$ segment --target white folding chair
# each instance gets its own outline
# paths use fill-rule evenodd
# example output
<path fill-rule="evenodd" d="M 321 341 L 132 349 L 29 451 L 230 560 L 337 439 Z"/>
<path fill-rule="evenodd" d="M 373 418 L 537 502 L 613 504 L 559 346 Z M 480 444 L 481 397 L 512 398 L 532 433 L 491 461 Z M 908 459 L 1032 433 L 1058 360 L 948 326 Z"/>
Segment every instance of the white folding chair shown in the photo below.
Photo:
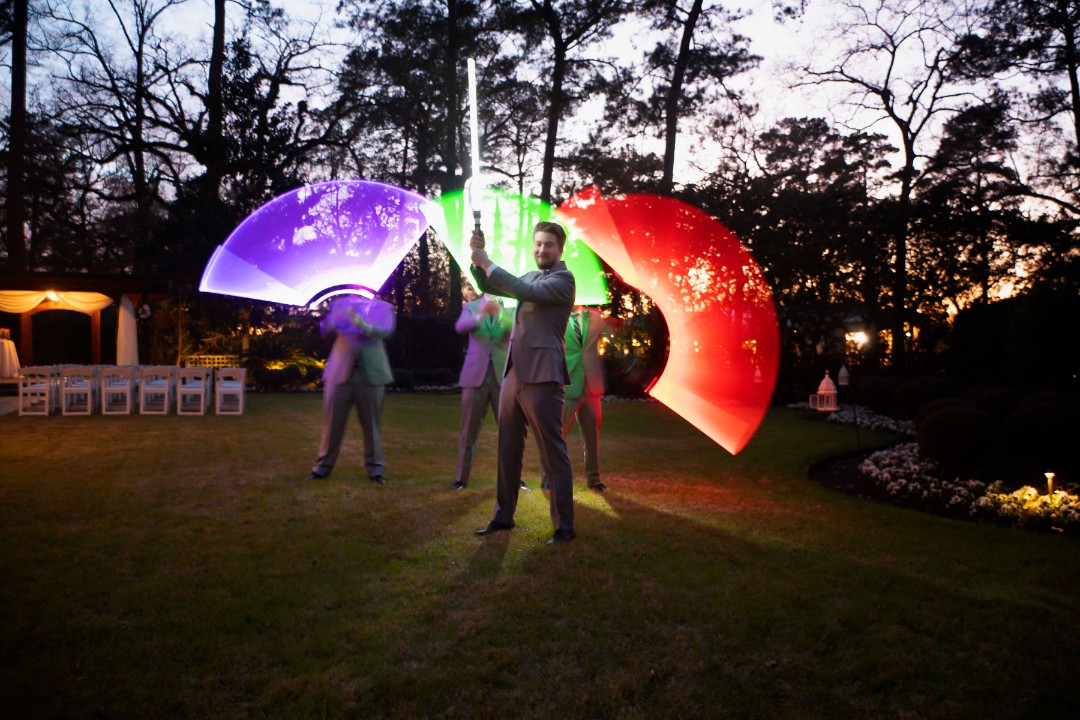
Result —
<path fill-rule="evenodd" d="M 146 366 L 139 369 L 139 402 L 140 414 L 168 414 L 172 403 L 174 388 L 173 382 L 174 376 L 174 368 L 170 366 Z"/>
<path fill-rule="evenodd" d="M 94 367 L 82 366 L 64 367 L 60 374 L 60 395 L 62 415 L 90 415 L 96 406 L 98 393 L 97 378 L 97 372 Z"/>
<path fill-rule="evenodd" d="M 215 389 L 215 411 L 217 415 L 242 415 L 244 410 L 246 370 L 242 368 L 218 368 L 216 372 Z"/>
<path fill-rule="evenodd" d="M 204 415 L 209 403 L 211 391 L 212 368 L 206 367 L 188 367 L 178 369 L 176 385 L 178 415 Z"/>
<path fill-rule="evenodd" d="M 135 380 L 135 369 L 129 366 L 118 366 L 101 368 L 100 376 L 101 411 L 103 415 L 126 415 L 131 414 L 136 385 Z"/>
<path fill-rule="evenodd" d="M 57 398 L 56 387 L 57 372 L 52 368 L 40 366 L 21 367 L 19 378 L 19 384 L 18 388 L 19 398 L 19 415 L 49 415 L 55 407 Z"/>

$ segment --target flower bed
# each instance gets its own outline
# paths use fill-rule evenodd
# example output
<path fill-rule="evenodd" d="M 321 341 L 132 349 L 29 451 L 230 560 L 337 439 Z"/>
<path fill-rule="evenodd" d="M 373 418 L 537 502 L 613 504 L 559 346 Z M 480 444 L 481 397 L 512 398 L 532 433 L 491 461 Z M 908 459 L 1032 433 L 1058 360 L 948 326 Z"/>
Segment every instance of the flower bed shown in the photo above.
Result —
<path fill-rule="evenodd" d="M 1080 529 L 1080 496 L 1060 489 L 1045 495 L 1029 485 L 1012 492 L 1005 492 L 1001 480 L 988 484 L 977 480 L 941 479 L 936 464 L 920 457 L 917 443 L 905 443 L 871 454 L 858 466 L 862 475 L 895 499 L 921 505 L 926 509 L 991 519 L 1009 524 L 1035 528 L 1074 532 Z"/>
<path fill-rule="evenodd" d="M 888 432 L 908 437 L 915 437 L 916 432 L 915 423 L 911 421 L 899 420 L 877 414 L 866 406 L 842 405 L 836 411 L 830 412 L 826 421 L 851 426 L 857 425 L 861 428 L 876 431 Z M 811 409 L 808 403 L 804 402 L 788 403 L 787 408 L 804 410 Z"/>
<path fill-rule="evenodd" d="M 835 412 L 831 413 L 827 421 L 852 426 L 857 425 L 861 428 L 877 431 L 889 432 L 908 437 L 916 437 L 916 427 L 914 421 L 900 420 L 877 414 L 868 408 L 861 406 L 846 405 L 838 408 Z"/>

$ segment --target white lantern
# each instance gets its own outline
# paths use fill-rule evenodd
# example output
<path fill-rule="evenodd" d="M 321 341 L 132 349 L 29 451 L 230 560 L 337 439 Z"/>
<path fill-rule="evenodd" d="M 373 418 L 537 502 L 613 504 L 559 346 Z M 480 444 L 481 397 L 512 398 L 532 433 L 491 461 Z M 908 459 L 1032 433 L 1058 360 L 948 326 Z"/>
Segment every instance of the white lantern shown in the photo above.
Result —
<path fill-rule="evenodd" d="M 837 389 L 835 384 L 829 376 L 828 370 L 819 385 L 818 392 L 810 397 L 809 402 L 811 409 L 815 409 L 821 412 L 834 412 L 837 408 Z"/>

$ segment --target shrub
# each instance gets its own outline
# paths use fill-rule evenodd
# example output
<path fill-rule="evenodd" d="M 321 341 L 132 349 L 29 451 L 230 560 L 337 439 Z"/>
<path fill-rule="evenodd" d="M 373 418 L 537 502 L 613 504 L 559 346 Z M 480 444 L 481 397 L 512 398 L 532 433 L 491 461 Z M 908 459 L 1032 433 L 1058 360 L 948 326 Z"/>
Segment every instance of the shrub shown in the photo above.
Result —
<path fill-rule="evenodd" d="M 392 370 L 393 378 L 393 385 L 396 389 L 403 390 L 408 390 L 414 388 L 416 383 L 412 371 L 407 369 L 396 368 Z"/>
<path fill-rule="evenodd" d="M 898 384 L 893 388 L 889 414 L 894 418 L 909 420 L 914 419 L 921 405 L 931 398 L 931 391 L 928 379 L 919 379 Z"/>
<path fill-rule="evenodd" d="M 858 392 L 859 403 L 868 406 L 876 413 L 887 416 L 891 411 L 893 390 L 900 384 L 900 380 L 896 378 L 874 377 L 866 377 L 859 385 Z"/>
<path fill-rule="evenodd" d="M 1004 437 L 1017 464 L 1018 469 L 1028 474 L 1039 473 L 1049 469 L 1059 473 L 1074 476 L 1079 463 L 1074 448 L 1077 438 L 1080 434 L 1080 410 L 1049 398 L 1022 403 L 1010 414 L 1003 425 Z"/>
<path fill-rule="evenodd" d="M 971 406 L 970 401 L 959 397 L 942 397 L 928 401 L 921 406 L 915 416 L 916 428 L 927 417 L 942 408 L 960 405 Z"/>
<path fill-rule="evenodd" d="M 917 429 L 917 439 L 921 455 L 936 461 L 949 473 L 978 476 L 987 470 L 993 469 L 998 455 L 999 432 L 997 424 L 991 415 L 976 407 L 967 405 L 948 405 L 926 416 Z"/>
<path fill-rule="evenodd" d="M 438 368 L 430 372 L 430 385 L 442 387 L 455 385 L 457 379 L 454 373 L 449 368 Z"/>
<path fill-rule="evenodd" d="M 292 386 L 299 384 L 304 378 L 304 374 L 300 367 L 295 364 L 291 364 L 284 367 L 285 379 L 285 384 Z"/>
<path fill-rule="evenodd" d="M 1067 406 L 1076 410 L 1080 410 L 1080 396 L 1052 391 L 1039 391 L 1026 396 L 1017 405 L 1017 409 L 1029 404 L 1040 404 L 1048 402 Z"/>
<path fill-rule="evenodd" d="M 287 383 L 288 379 L 287 372 L 283 369 L 270 369 L 259 367 L 253 372 L 255 385 L 258 389 L 273 392 L 279 391 L 283 389 Z"/>
<path fill-rule="evenodd" d="M 975 389 L 970 395 L 970 399 L 973 405 L 987 413 L 997 420 L 1004 420 L 1015 408 L 1024 396 L 1020 390 L 1014 388 L 994 387 Z"/>
<path fill-rule="evenodd" d="M 948 376 L 931 376 L 926 379 L 929 385 L 930 395 L 930 399 L 935 399 L 961 395 L 965 389 L 964 383 L 956 377 Z"/>

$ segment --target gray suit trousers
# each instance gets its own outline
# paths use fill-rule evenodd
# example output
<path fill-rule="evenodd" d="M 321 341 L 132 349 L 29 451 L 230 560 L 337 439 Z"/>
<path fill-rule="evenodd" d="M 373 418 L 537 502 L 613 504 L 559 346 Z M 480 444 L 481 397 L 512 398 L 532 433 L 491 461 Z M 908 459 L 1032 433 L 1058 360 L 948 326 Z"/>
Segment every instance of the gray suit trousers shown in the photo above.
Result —
<path fill-rule="evenodd" d="M 601 422 L 601 397 L 587 394 L 577 398 L 566 398 L 563 415 L 563 436 L 567 438 L 576 415 L 584 445 L 584 454 L 586 478 L 589 486 L 597 485 L 600 481 L 599 464 L 599 445 Z"/>
<path fill-rule="evenodd" d="M 490 360 L 483 384 L 478 387 L 462 387 L 462 420 L 459 438 L 457 466 L 455 480 L 463 484 L 467 484 L 471 470 L 471 465 L 477 440 L 489 405 L 498 423 L 499 413 L 498 407 L 500 387 Z"/>
<path fill-rule="evenodd" d="M 358 418 L 363 430 L 363 440 L 365 467 L 370 478 L 383 474 L 384 461 L 381 443 L 381 418 L 385 393 L 385 385 L 368 385 L 361 370 L 354 369 L 347 382 L 335 386 L 329 403 L 324 401 L 322 437 L 318 456 L 312 471 L 316 474 L 325 476 L 330 474 L 339 456 L 350 409 L 355 405 Z"/>
<path fill-rule="evenodd" d="M 564 401 L 564 387 L 560 382 L 520 383 L 515 368 L 511 367 L 503 379 L 499 403 L 499 450 L 497 492 L 494 520 L 508 524 L 513 522 L 520 488 L 522 461 L 527 428 L 535 437 L 543 470 L 550 482 L 550 509 L 553 526 L 556 530 L 574 530 L 573 484 L 571 467 L 562 430 L 562 413 Z"/>

